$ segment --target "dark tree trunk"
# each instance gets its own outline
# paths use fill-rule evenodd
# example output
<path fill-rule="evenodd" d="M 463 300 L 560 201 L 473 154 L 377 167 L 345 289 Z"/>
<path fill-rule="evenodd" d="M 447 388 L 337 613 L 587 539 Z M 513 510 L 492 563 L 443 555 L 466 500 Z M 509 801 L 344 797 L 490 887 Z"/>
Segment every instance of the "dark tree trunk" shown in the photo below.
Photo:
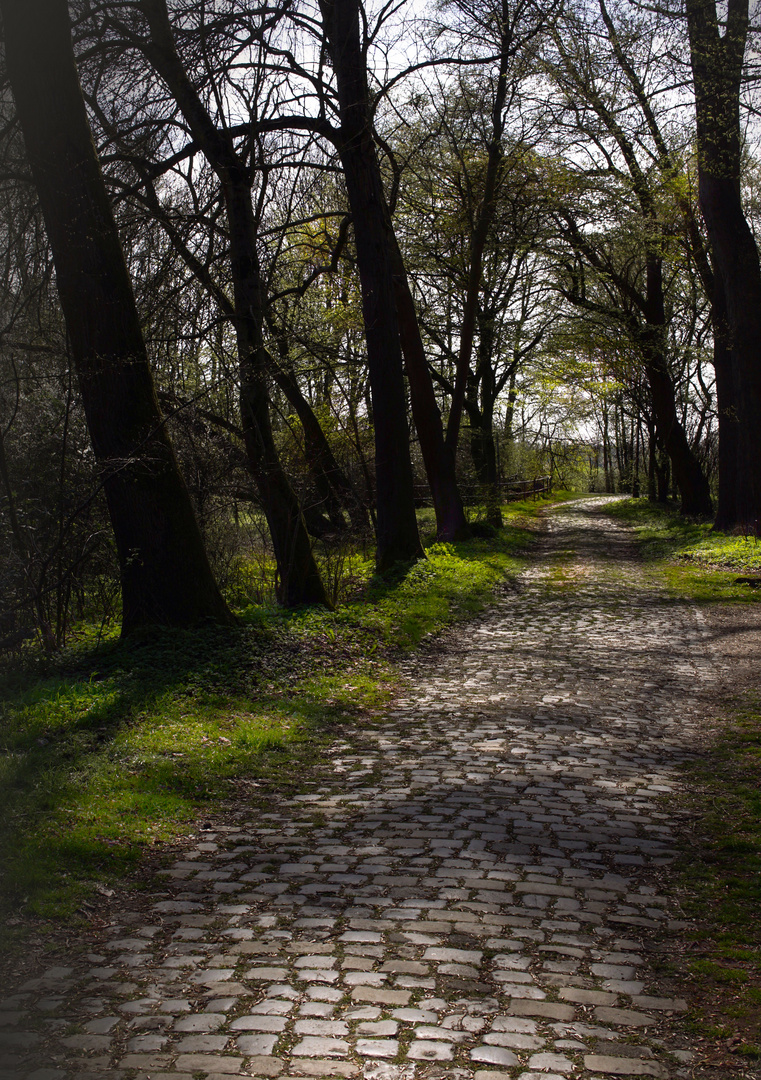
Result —
<path fill-rule="evenodd" d="M 653 502 L 657 501 L 657 482 L 656 478 L 657 468 L 657 463 L 656 458 L 657 448 L 654 421 L 651 416 L 646 418 L 648 434 L 648 497 L 649 501 Z"/>
<path fill-rule="evenodd" d="M 500 529 L 503 524 L 498 479 L 496 449 L 493 430 L 487 419 L 481 414 L 478 425 L 473 423 L 473 413 L 468 410 L 471 423 L 471 451 L 486 511 L 486 522 Z"/>
<path fill-rule="evenodd" d="M 336 79 L 341 123 L 339 149 L 352 216 L 361 289 L 375 432 L 377 532 L 377 565 L 382 571 L 398 561 L 408 562 L 423 556 L 416 521 L 401 348 L 393 276 L 393 240 L 389 225 L 379 165 L 373 141 L 366 64 L 360 41 L 359 0 L 322 0 L 321 9 Z"/>
<path fill-rule="evenodd" d="M 228 131 L 217 129 L 188 77 L 175 46 L 165 0 L 145 0 L 142 6 L 150 27 L 150 40 L 143 44 L 145 54 L 167 84 L 193 136 L 219 179 L 228 221 L 230 244 L 230 266 L 234 292 L 234 317 L 239 362 L 241 422 L 249 467 L 257 486 L 272 539 L 278 571 L 278 598 L 286 607 L 307 604 L 330 605 L 314 557 L 299 502 L 279 458 L 272 431 L 269 394 L 269 374 L 274 366 L 264 343 L 266 297 L 260 270 L 249 166 L 240 160 Z"/>
<path fill-rule="evenodd" d="M 716 382 L 716 394 L 719 434 L 719 449 L 718 462 L 719 484 L 715 528 L 722 531 L 731 531 L 738 523 L 738 430 L 739 418 L 736 405 L 737 393 L 734 383 L 733 363 L 729 343 L 722 277 L 716 273 L 713 279 L 712 322 L 714 342 L 713 357 Z"/>
<path fill-rule="evenodd" d="M 609 414 L 607 401 L 603 401 L 603 464 L 606 492 L 614 492 L 614 484 L 609 433 Z"/>
<path fill-rule="evenodd" d="M 686 5 L 696 103 L 700 205 L 708 232 L 716 276 L 721 279 L 726 317 L 726 340 L 721 342 L 716 384 L 721 381 L 723 400 L 718 401 L 725 442 L 720 453 L 728 459 L 720 471 L 720 481 L 733 483 L 734 494 L 720 499 L 721 528 L 740 528 L 756 533 L 761 521 L 761 270 L 757 248 L 743 211 L 740 188 L 741 150 L 739 106 L 743 61 L 748 30 L 748 0 L 728 0 L 724 33 L 720 34 L 719 19 L 714 0 L 688 0 Z"/>
<path fill-rule="evenodd" d="M 670 460 L 668 454 L 662 446 L 657 444 L 655 458 L 656 488 L 656 497 L 658 502 L 664 504 L 668 502 L 670 482 L 671 482 Z"/>
<path fill-rule="evenodd" d="M 514 367 L 510 374 L 507 402 L 506 406 L 504 431 L 505 437 L 508 443 L 512 443 L 514 436 L 514 421 L 515 403 L 517 398 L 516 377 L 516 372 Z"/>
<path fill-rule="evenodd" d="M 480 395 L 480 409 L 468 409 L 471 421 L 471 448 L 482 488 L 486 511 L 487 522 L 496 527 L 502 527 L 503 522 L 498 477 L 496 448 L 493 427 L 494 408 L 497 394 L 492 358 L 494 343 L 493 321 L 487 314 L 481 314 L 479 318 L 479 344 L 475 378 L 473 382 L 474 397 Z M 477 424 L 474 429 L 473 422 L 477 416 Z"/>
<path fill-rule="evenodd" d="M 643 336 L 643 348 L 645 368 L 651 390 L 653 406 L 659 438 L 670 458 L 674 480 L 680 494 L 682 514 L 698 516 L 711 516 L 713 509 L 709 486 L 699 461 L 691 449 L 686 433 L 677 413 L 675 391 L 665 354 L 665 341 L 666 323 L 661 264 L 660 259 L 648 257 L 647 268 L 647 326 Z"/>
<path fill-rule="evenodd" d="M 713 508 L 708 482 L 702 469 L 690 446 L 684 429 L 678 417 L 675 405 L 674 388 L 668 368 L 663 358 L 655 355 L 655 349 L 645 365 L 651 389 L 659 439 L 670 459 L 675 483 L 680 495 L 681 511 L 684 515 L 711 516 Z"/>
<path fill-rule="evenodd" d="M 442 421 L 428 367 L 413 298 L 409 285 L 400 250 L 394 236 L 393 251 L 394 283 L 401 344 L 410 391 L 411 406 L 436 515 L 437 538 L 444 541 L 463 539 L 470 533 L 455 475 L 455 457 L 445 442 Z"/>
<path fill-rule="evenodd" d="M 515 456 L 514 451 L 514 437 L 515 405 L 517 397 L 516 378 L 516 372 L 514 367 L 510 374 L 508 393 L 505 414 L 505 423 L 504 428 L 505 444 L 503 467 L 503 472 L 510 476 Z"/>
<path fill-rule="evenodd" d="M 634 456 L 634 469 L 632 493 L 635 498 L 640 498 L 640 485 L 639 472 L 641 437 L 641 416 L 637 418 L 636 427 L 636 436 Z"/>
<path fill-rule="evenodd" d="M 73 54 L 66 0 L 1 0 L 7 66 L 56 267 L 57 284 L 68 329 L 90 435 L 102 476 L 119 557 L 123 605 L 122 633 L 150 624 L 188 626 L 206 620 L 233 621 L 213 578 L 190 501 L 160 413 L 125 260 L 91 136 Z"/>
<path fill-rule="evenodd" d="M 334 455 L 320 423 L 309 402 L 305 397 L 294 374 L 284 361 L 273 369 L 273 378 L 298 416 L 304 435 L 304 454 L 316 487 L 332 525 L 339 530 L 345 528 L 344 510 L 348 515 L 353 529 L 360 533 L 368 530 L 369 524 L 367 512 Z M 281 349 L 281 358 L 286 359 Z"/>
<path fill-rule="evenodd" d="M 273 543 L 278 573 L 278 599 L 283 605 L 319 604 L 330 606 L 312 550 L 311 543 L 298 500 L 280 460 L 274 440 L 270 416 L 268 374 L 274 365 L 264 345 L 263 333 L 265 301 L 256 248 L 256 231 L 249 183 L 246 171 L 241 167 L 240 173 L 230 170 L 222 183 L 230 232 L 232 273 L 235 298 L 235 322 L 241 377 L 240 396 L 241 420 L 248 461 L 259 492 Z"/>
<path fill-rule="evenodd" d="M 703 171 L 699 182 L 700 200 L 713 252 L 717 279 L 721 278 L 726 304 L 726 336 L 720 330 L 714 351 L 716 371 L 723 462 L 720 467 L 720 481 L 731 487 L 719 504 L 721 512 L 716 521 L 717 527 L 729 531 L 737 527 L 756 534 L 761 522 L 761 274 L 757 249 L 742 209 L 738 183 L 715 177 Z"/>
<path fill-rule="evenodd" d="M 626 454 L 625 431 L 625 424 L 622 412 L 617 403 L 614 410 L 614 425 L 616 460 L 616 465 L 618 473 L 618 488 L 619 492 L 625 491 L 626 477 Z"/>
<path fill-rule="evenodd" d="M 502 144 L 505 125 L 505 111 L 508 95 L 508 73 L 510 62 L 514 28 L 507 0 L 502 0 L 499 16 L 500 38 L 500 52 L 494 99 L 491 111 L 491 130 L 488 138 L 487 161 L 481 202 L 475 214 L 468 254 L 468 278 L 460 330 L 460 345 L 455 376 L 455 382 L 446 434 L 446 441 L 453 454 L 456 450 L 470 369 L 477 318 L 478 300 L 482 284 L 483 258 L 496 213 L 498 185 L 504 156 Z"/>

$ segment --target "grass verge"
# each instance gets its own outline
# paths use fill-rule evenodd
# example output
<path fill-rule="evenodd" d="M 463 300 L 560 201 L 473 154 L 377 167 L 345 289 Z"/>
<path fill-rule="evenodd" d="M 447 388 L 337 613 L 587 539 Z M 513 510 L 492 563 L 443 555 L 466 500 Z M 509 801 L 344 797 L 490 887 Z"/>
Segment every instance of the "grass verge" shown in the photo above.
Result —
<path fill-rule="evenodd" d="M 34 652 L 0 672 L 0 856 L 3 868 L 0 922 L 6 928 L 0 946 L 7 948 L 36 920 L 81 918 L 90 893 L 131 872 L 146 849 L 187 832 L 200 813 L 212 813 L 243 793 L 249 805 L 278 791 L 309 791 L 310 771 L 337 724 L 371 722 L 394 692 L 396 658 L 451 623 L 469 617 L 487 605 L 498 582 L 518 572 L 533 540 L 537 514 L 548 499 L 506 507 L 506 526 L 492 537 L 449 545 L 430 543 L 424 561 L 381 577 L 352 560 L 353 596 L 335 611 L 252 608 L 243 612 L 237 629 L 150 633 L 128 643 L 83 641 L 52 660 Z"/>
<path fill-rule="evenodd" d="M 693 1036 L 703 1042 L 715 1066 L 738 1068 L 738 1058 L 753 1069 L 761 1061 L 761 731 L 761 680 L 755 688 L 723 703 L 715 737 L 687 769 L 683 810 L 688 821 L 681 864 L 680 901 L 690 926 L 683 940 L 672 942 L 673 962 L 681 977 L 689 982 L 695 1008 L 687 1021 Z M 761 545 L 755 537 L 732 536 L 712 531 L 711 524 L 683 519 L 674 511 L 634 499 L 612 504 L 608 512 L 636 528 L 643 556 L 676 598 L 687 598 L 709 610 L 712 605 L 746 605 L 761 601 L 761 590 L 737 582 L 738 577 L 753 576 L 761 572 Z"/>
<path fill-rule="evenodd" d="M 606 512 L 634 527 L 637 533 L 642 555 L 646 562 L 656 565 L 669 588 L 675 593 L 701 603 L 733 602 L 752 603 L 761 600 L 761 589 L 737 581 L 738 577 L 752 577 L 761 574 L 761 543 L 756 537 L 736 536 L 713 531 L 711 523 L 682 517 L 675 509 L 651 503 L 644 499 L 626 499 L 611 503 Z"/>
<path fill-rule="evenodd" d="M 761 1062 L 761 705 L 757 699 L 734 709 L 718 738 L 689 770 L 687 802 L 697 828 L 691 830 L 690 844 L 698 843 L 699 859 L 693 850 L 682 860 L 681 904 L 693 927 L 683 963 L 700 1007 L 691 1024 L 696 1035 L 713 1045 L 714 1053 L 738 1055 L 749 1062 Z"/>

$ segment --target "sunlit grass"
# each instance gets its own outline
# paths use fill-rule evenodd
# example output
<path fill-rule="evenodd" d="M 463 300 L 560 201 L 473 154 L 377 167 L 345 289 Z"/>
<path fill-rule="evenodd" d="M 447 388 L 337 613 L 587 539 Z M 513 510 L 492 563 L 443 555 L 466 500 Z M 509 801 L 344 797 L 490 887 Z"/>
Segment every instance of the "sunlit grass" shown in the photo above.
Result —
<path fill-rule="evenodd" d="M 751 1060 L 761 1055 L 757 1042 L 746 1039 L 761 1026 L 761 763 L 761 713 L 756 700 L 726 701 L 726 713 L 719 733 L 688 766 L 684 797 L 695 822 L 694 832 L 681 863 L 680 904 L 692 923 L 693 949 L 686 962 L 686 973 L 699 993 L 700 1006 L 691 1018 L 692 1029 L 703 1038 L 733 1045 L 734 1052 Z M 754 537 L 730 536 L 712 530 L 710 523 L 686 520 L 673 511 L 637 499 L 614 503 L 608 511 L 636 527 L 642 556 L 675 598 L 685 598 L 700 604 L 753 603 L 761 599 L 759 591 L 735 580 L 761 571 L 761 547 Z"/>
<path fill-rule="evenodd" d="M 754 537 L 728 535 L 712 529 L 711 523 L 684 518 L 673 508 L 651 503 L 644 499 L 628 499 L 612 502 L 606 512 L 628 523 L 636 529 L 643 559 L 657 566 L 669 588 L 676 594 L 686 595 L 700 603 L 725 602 L 754 602 L 761 599 L 761 590 L 737 581 L 737 577 L 752 576 L 761 572 L 761 543 Z"/>
<path fill-rule="evenodd" d="M 186 831 L 201 812 L 211 813 L 244 791 L 250 806 L 273 790 L 303 791 L 335 723 L 366 723 L 381 715 L 394 690 L 396 658 L 452 622 L 469 617 L 488 604 L 498 583 L 521 570 L 523 554 L 533 541 L 532 524 L 546 499 L 506 507 L 506 527 L 491 537 L 451 545 L 430 543 L 424 560 L 379 577 L 362 553 L 349 553 L 344 562 L 351 576 L 336 610 L 310 609 L 287 611 L 259 603 L 243 608 L 238 628 L 148 633 L 125 644 L 82 630 L 77 645 L 54 659 L 30 652 L 23 661 L 0 671 L 0 857 L 4 866 L 0 918 L 7 927 L 30 918 L 69 918 L 79 913 L 95 883 L 111 881 L 133 869 L 144 852 Z"/>

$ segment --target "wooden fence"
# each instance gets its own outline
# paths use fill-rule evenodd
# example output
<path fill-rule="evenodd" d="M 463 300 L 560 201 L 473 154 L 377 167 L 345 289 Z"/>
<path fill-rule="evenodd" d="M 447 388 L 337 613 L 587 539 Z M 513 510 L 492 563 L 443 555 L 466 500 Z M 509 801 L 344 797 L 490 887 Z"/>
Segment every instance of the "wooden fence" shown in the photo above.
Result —
<path fill-rule="evenodd" d="M 511 477 L 506 478 L 501 481 L 497 485 L 502 502 L 518 501 L 527 498 L 535 498 L 542 494 L 548 494 L 552 491 L 551 476 L 542 476 L 528 480 Z M 485 501 L 485 493 L 482 485 L 470 484 L 460 484 L 460 491 L 465 505 L 477 505 Z M 426 506 L 431 504 L 430 490 L 427 485 L 415 485 L 415 498 L 417 506 Z"/>
<path fill-rule="evenodd" d="M 515 501 L 528 497 L 536 497 L 542 494 L 551 494 L 552 486 L 551 476 L 547 475 L 529 480 L 505 480 L 499 488 L 504 502 Z"/>

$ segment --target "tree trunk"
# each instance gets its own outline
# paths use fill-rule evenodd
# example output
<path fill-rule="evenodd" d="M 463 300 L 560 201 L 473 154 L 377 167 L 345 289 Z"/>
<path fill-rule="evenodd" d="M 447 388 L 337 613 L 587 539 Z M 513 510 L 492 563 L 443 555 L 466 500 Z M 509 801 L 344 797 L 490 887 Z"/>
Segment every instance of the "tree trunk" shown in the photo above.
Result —
<path fill-rule="evenodd" d="M 481 201 L 475 215 L 468 254 L 468 277 L 460 331 L 460 343 L 451 405 L 446 434 L 446 442 L 452 453 L 456 452 L 473 348 L 484 255 L 496 212 L 498 184 L 504 155 L 502 146 L 508 90 L 507 77 L 511 55 L 512 21 L 506 0 L 502 0 L 499 16 L 500 40 L 500 51 L 494 98 L 491 111 L 491 128 L 487 148 L 487 164 Z"/>
<path fill-rule="evenodd" d="M 656 475 L 657 471 L 656 452 L 657 448 L 654 422 L 650 414 L 646 419 L 648 434 L 648 467 L 647 471 L 648 479 L 648 497 L 649 501 L 653 502 L 657 501 L 657 484 Z"/>
<path fill-rule="evenodd" d="M 281 604 L 290 607 L 306 604 L 330 606 L 313 553 L 310 539 L 298 500 L 280 460 L 273 436 L 270 413 L 268 375 L 274 364 L 264 344 L 263 331 L 265 306 L 256 246 L 256 231 L 247 171 L 241 167 L 240 171 L 226 170 L 223 188 L 230 232 L 230 254 L 235 300 L 235 323 L 240 369 L 240 393 L 241 421 L 249 465 L 257 485 L 273 543 L 278 573 L 277 597 Z"/>
<path fill-rule="evenodd" d="M 714 338 L 713 357 L 716 382 L 716 396 L 719 432 L 719 445 L 718 466 L 719 478 L 718 501 L 714 528 L 723 531 L 731 531 L 738 522 L 738 490 L 741 480 L 738 471 L 739 462 L 737 392 L 734 383 L 733 360 L 730 349 L 722 277 L 717 273 L 713 279 L 711 318 Z"/>
<path fill-rule="evenodd" d="M 656 475 L 656 495 L 658 503 L 668 504 L 669 489 L 671 480 L 670 459 L 664 448 L 656 441 L 655 469 Z"/>
<path fill-rule="evenodd" d="M 658 436 L 670 459 L 675 483 L 680 495 L 681 511 L 684 515 L 711 516 L 713 508 L 708 482 L 698 461 L 689 445 L 685 431 L 678 418 L 675 405 L 673 384 L 664 359 L 653 354 L 645 366 L 652 393 Z"/>
<path fill-rule="evenodd" d="M 399 247 L 394 236 L 393 252 L 395 293 L 401 344 L 410 391 L 411 406 L 436 515 L 437 539 L 445 541 L 458 540 L 467 537 L 470 532 L 456 478 L 454 455 L 445 443 L 443 426 L 427 362 L 414 303 Z"/>
<path fill-rule="evenodd" d="M 639 467 L 640 457 L 641 435 L 641 416 L 638 416 L 636 424 L 636 436 L 634 458 L 634 469 L 632 491 L 633 498 L 640 498 L 640 490 Z"/>
<path fill-rule="evenodd" d="M 58 289 L 67 325 L 93 449 L 100 467 L 119 558 L 123 605 L 122 634 L 149 624 L 188 626 L 206 620 L 233 621 L 213 578 L 187 490 L 181 476 L 159 409 L 128 272 L 90 131 L 73 53 L 66 0 L 1 0 L 8 71 L 55 262 Z"/>
<path fill-rule="evenodd" d="M 366 531 L 369 524 L 367 512 L 334 455 L 314 410 L 302 392 L 295 376 L 285 362 L 274 367 L 273 378 L 298 416 L 304 435 L 304 453 L 309 468 L 332 525 L 339 530 L 345 528 L 344 511 L 348 514 L 353 529 L 360 533 Z M 285 360 L 287 356 L 287 348 L 282 347 L 280 356 Z"/>
<path fill-rule="evenodd" d="M 723 401 L 719 402 L 720 422 L 723 413 L 726 462 L 719 477 L 726 483 L 734 475 L 734 495 L 720 497 L 721 528 L 740 528 L 756 533 L 761 522 L 761 270 L 757 248 L 743 211 L 740 191 L 741 145 L 739 105 L 744 54 L 748 30 L 748 0 L 728 0 L 724 33 L 720 34 L 719 19 L 714 0 L 687 0 L 686 6 L 696 104 L 699 187 L 699 199 L 710 242 L 716 276 L 721 279 L 726 316 L 726 342 L 721 342 L 716 384 L 721 383 Z"/>
<path fill-rule="evenodd" d="M 618 475 L 618 492 L 625 492 L 626 465 L 625 454 L 626 449 L 625 444 L 625 424 L 622 412 L 617 403 L 614 408 L 614 427 L 615 441 L 616 463 Z"/>
<path fill-rule="evenodd" d="M 234 290 L 234 316 L 239 364 L 241 422 L 249 467 L 257 486 L 273 542 L 278 574 L 277 598 L 285 605 L 318 604 L 330 606 L 323 586 L 299 503 L 277 453 L 271 425 L 268 376 L 274 365 L 264 345 L 265 291 L 260 272 L 256 224 L 252 203 L 249 165 L 239 159 L 228 130 L 219 131 L 191 82 L 177 52 L 165 0 L 144 0 L 142 7 L 150 27 L 150 39 L 142 44 L 145 54 L 167 84 L 194 137 L 220 182 L 229 227 L 231 276 Z"/>
<path fill-rule="evenodd" d="M 729 492 L 725 491 L 715 525 L 727 531 L 738 528 L 756 534 L 761 522 L 761 273 L 757 248 L 742 210 L 739 183 L 712 176 L 704 171 L 699 180 L 700 201 L 712 247 L 717 274 L 723 287 L 726 304 L 726 337 L 720 331 L 714 351 L 719 402 L 720 439 L 724 439 L 720 480 L 731 484 Z"/>
<path fill-rule="evenodd" d="M 713 509 L 709 486 L 700 464 L 692 450 L 677 412 L 674 386 L 665 356 L 665 338 L 666 320 L 660 259 L 649 256 L 647 264 L 647 324 L 643 337 L 644 364 L 650 386 L 658 436 L 670 458 L 674 481 L 680 493 L 681 511 L 684 515 L 711 516 Z"/>
<path fill-rule="evenodd" d="M 603 466 L 606 492 L 614 492 L 614 485 L 609 432 L 609 412 L 607 400 L 603 400 Z"/>
<path fill-rule="evenodd" d="M 503 523 L 498 477 L 496 448 L 493 427 L 494 409 L 497 393 L 492 358 L 494 346 L 494 321 L 485 313 L 479 313 L 479 344 L 475 383 L 476 394 L 480 391 L 479 430 L 475 436 L 478 446 L 477 451 L 481 464 L 481 480 L 488 524 L 501 528 Z M 472 437 L 470 446 L 474 445 Z"/>
<path fill-rule="evenodd" d="M 503 469 L 509 477 L 514 463 L 514 431 L 515 405 L 517 397 L 516 378 L 516 372 L 514 367 L 510 374 L 508 393 L 505 414 L 504 434 L 506 450 L 504 455 L 506 460 L 503 464 Z"/>
<path fill-rule="evenodd" d="M 408 562 L 423 556 L 416 520 L 402 359 L 393 275 L 393 239 L 390 232 L 381 177 L 372 134 L 366 64 L 360 41 L 359 0 L 323 0 L 320 6 L 336 79 L 341 123 L 339 149 L 352 216 L 361 289 L 375 432 L 377 535 L 376 564 L 381 571 L 400 561 Z"/>
<path fill-rule="evenodd" d="M 474 425 L 472 413 L 469 409 L 471 424 L 471 451 L 485 507 L 487 523 L 497 528 L 501 528 L 503 524 L 500 495 L 498 482 L 496 450 L 493 429 L 487 418 L 481 412 L 479 424 Z"/>

